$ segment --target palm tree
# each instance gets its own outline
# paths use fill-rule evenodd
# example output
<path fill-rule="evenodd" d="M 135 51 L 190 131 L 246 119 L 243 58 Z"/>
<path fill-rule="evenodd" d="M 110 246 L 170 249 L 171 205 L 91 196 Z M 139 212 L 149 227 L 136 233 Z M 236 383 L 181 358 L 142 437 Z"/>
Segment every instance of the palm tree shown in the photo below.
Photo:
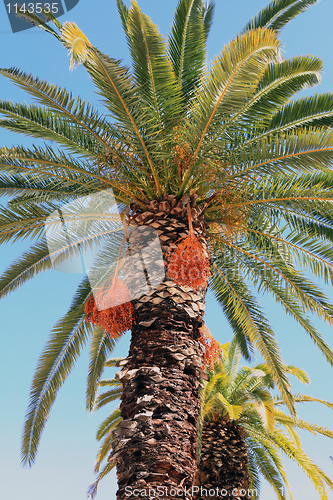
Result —
<path fill-rule="evenodd" d="M 132 71 L 95 48 L 73 22 L 63 24 L 47 13 L 55 28 L 31 14 L 27 16 L 69 48 L 73 65 L 83 63 L 104 101 L 108 118 L 68 92 L 16 69 L 2 69 L 0 73 L 31 94 L 39 104 L 30 106 L 1 101 L 0 109 L 5 117 L 0 124 L 8 129 L 54 142 L 41 147 L 1 149 L 1 191 L 13 197 L 7 207 L 1 208 L 0 237 L 3 242 L 29 237 L 36 239 L 36 244 L 3 274 L 0 283 L 2 297 L 39 272 L 52 267 L 52 256 L 44 238 L 48 228 L 52 239 L 61 245 L 54 254 L 63 260 L 77 254 L 114 232 L 109 213 L 88 214 L 103 220 L 109 231 L 84 236 L 88 213 L 78 210 L 64 221 L 60 216 L 64 202 L 80 205 L 82 197 L 112 191 L 123 215 L 125 239 L 129 227 L 137 254 L 143 245 L 139 237 L 141 225 L 158 231 L 167 276 L 156 288 L 132 301 L 132 307 L 111 309 L 105 316 L 98 314 L 93 296 L 109 292 L 104 282 L 97 291 L 86 278 L 79 288 L 68 313 L 56 325 L 40 359 L 32 386 L 22 445 L 23 461 L 30 464 L 34 461 L 41 433 L 57 393 L 90 336 L 92 340 L 86 406 L 91 408 L 103 365 L 118 334 L 131 325 L 132 337 L 129 356 L 119 375 L 123 386 L 121 436 L 112 443 L 119 479 L 118 499 L 124 499 L 126 488 L 153 488 L 159 484 L 182 489 L 192 486 L 196 467 L 197 418 L 199 414 L 198 377 L 202 354 L 198 338 L 203 316 L 209 266 L 211 262 L 210 285 L 242 347 L 243 354 L 249 358 L 253 345 L 259 350 L 291 410 L 293 402 L 277 341 L 253 291 L 248 286 L 249 279 L 258 290 L 268 290 L 290 315 L 301 324 L 332 365 L 332 352 L 305 314 L 308 310 L 332 324 L 332 306 L 322 291 L 296 267 L 295 261 L 321 278 L 332 281 L 332 219 L 331 215 L 333 139 L 332 132 L 333 99 L 330 93 L 291 101 L 296 92 L 319 82 L 322 65 L 318 58 L 306 56 L 282 61 L 278 32 L 287 22 L 316 0 L 276 0 L 251 21 L 244 31 L 225 47 L 209 69 L 205 69 L 206 43 L 213 15 L 213 4 L 205 5 L 202 0 L 179 0 L 168 42 L 134 1 L 130 9 L 120 0 L 117 4 L 133 61 Z M 53 228 L 65 226 L 69 232 L 79 227 L 80 240 L 71 244 Z M 98 256 L 94 269 L 105 266 L 116 250 L 109 238 L 106 253 Z M 119 282 L 119 261 L 106 270 L 112 291 Z M 59 211 L 58 224 L 51 216 Z"/>
<path fill-rule="evenodd" d="M 304 421 L 295 416 L 291 416 L 279 409 L 281 405 L 285 405 L 284 401 L 278 397 L 274 399 L 271 393 L 274 386 L 266 365 L 262 364 L 252 367 L 246 366 L 240 367 L 241 351 L 234 338 L 231 343 L 223 346 L 223 358 L 214 364 L 213 370 L 208 368 L 211 378 L 202 391 L 202 407 L 200 424 L 199 459 L 197 482 L 199 491 L 196 498 L 205 498 L 205 490 L 220 488 L 224 489 L 223 496 L 227 498 L 256 498 L 260 490 L 260 474 L 267 480 L 280 500 L 286 499 L 286 492 L 291 493 L 281 459 L 281 453 L 298 464 L 313 483 L 322 499 L 326 499 L 325 483 L 333 491 L 333 482 L 304 452 L 297 430 L 301 429 L 333 438 L 333 432 L 319 425 Z M 297 394 L 293 396 L 295 403 L 304 402 L 319 402 L 333 409 L 333 404 L 310 396 Z M 294 375 L 305 384 L 310 383 L 306 373 L 299 369 L 289 365 L 285 371 Z"/>

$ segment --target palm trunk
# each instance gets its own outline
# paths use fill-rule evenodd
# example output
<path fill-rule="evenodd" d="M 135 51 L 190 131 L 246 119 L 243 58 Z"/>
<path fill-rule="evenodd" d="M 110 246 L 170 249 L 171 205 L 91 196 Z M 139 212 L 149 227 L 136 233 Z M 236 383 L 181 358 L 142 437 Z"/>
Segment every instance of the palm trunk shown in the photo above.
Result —
<path fill-rule="evenodd" d="M 245 500 L 250 499 L 249 492 L 248 453 L 245 439 L 246 435 L 246 431 L 240 426 L 230 421 L 220 419 L 212 422 L 204 422 L 202 430 L 202 441 L 201 454 L 197 476 L 197 483 L 199 491 L 195 498 L 200 500 L 209 498 L 208 491 L 213 490 L 217 491 L 217 487 L 219 492 L 214 498 L 231 498 L 235 500 Z"/>
<path fill-rule="evenodd" d="M 121 410 L 123 420 L 113 436 L 111 459 L 116 461 L 118 482 L 117 500 L 125 500 L 136 495 L 171 499 L 175 490 L 184 492 L 193 485 L 197 466 L 196 460 L 197 424 L 200 408 L 198 393 L 200 368 L 202 364 L 202 349 L 198 339 L 204 308 L 205 289 L 195 291 L 189 287 L 176 285 L 166 277 L 164 281 L 149 293 L 135 301 L 136 322 L 132 329 L 132 337 L 129 355 L 118 375 L 123 387 Z M 159 234 L 164 256 L 174 242 L 188 233 L 186 210 L 173 196 L 159 203 L 152 202 L 145 213 L 136 218 L 137 224 L 153 227 Z M 205 235 L 203 221 L 194 219 L 197 210 L 192 199 L 195 232 L 201 239 Z"/>

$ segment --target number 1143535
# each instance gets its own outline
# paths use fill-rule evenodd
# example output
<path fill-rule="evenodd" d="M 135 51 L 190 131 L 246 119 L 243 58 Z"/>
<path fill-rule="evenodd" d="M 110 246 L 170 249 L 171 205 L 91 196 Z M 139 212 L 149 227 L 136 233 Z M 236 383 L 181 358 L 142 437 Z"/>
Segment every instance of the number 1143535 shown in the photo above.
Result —
<path fill-rule="evenodd" d="M 49 13 L 57 14 L 59 9 L 58 8 L 58 2 L 54 3 L 24 3 L 21 5 L 17 3 L 13 4 L 9 2 L 6 6 L 8 14 L 17 13 L 23 13 L 21 14 L 27 13 L 34 14 L 32 13 L 39 14 L 44 12 Z"/>

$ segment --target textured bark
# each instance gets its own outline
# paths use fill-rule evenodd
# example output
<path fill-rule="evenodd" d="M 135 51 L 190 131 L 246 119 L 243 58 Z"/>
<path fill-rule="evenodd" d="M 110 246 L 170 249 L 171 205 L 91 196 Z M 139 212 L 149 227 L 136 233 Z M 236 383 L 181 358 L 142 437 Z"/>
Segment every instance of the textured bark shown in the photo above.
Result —
<path fill-rule="evenodd" d="M 248 454 L 247 448 L 245 440 L 246 432 L 242 427 L 230 421 L 220 420 L 212 422 L 205 422 L 202 431 L 202 445 L 201 456 L 197 474 L 197 485 L 206 490 L 219 488 L 220 494 L 213 498 L 231 498 L 238 500 L 250 499 L 249 493 Z M 195 500 L 207 499 L 209 497 L 204 494 L 204 490 L 200 490 Z M 222 495 L 221 490 L 224 490 Z"/>
<path fill-rule="evenodd" d="M 197 425 L 200 408 L 198 393 L 203 354 L 201 344 L 197 341 L 204 311 L 205 288 L 195 291 L 189 287 L 176 285 L 166 276 L 165 280 L 151 291 L 134 302 L 136 322 L 132 329 L 132 337 L 129 355 L 123 362 L 122 369 L 117 375 L 123 386 L 121 413 L 123 420 L 113 435 L 112 452 L 109 458 L 117 463 L 118 489 L 117 500 L 130 499 L 129 493 L 135 489 L 142 490 L 142 496 L 154 497 L 154 490 L 157 498 L 175 498 L 170 492 L 173 488 L 184 491 L 193 485 L 197 467 L 196 462 Z M 145 212 L 136 218 L 137 225 L 147 225 L 158 231 L 164 257 L 174 241 L 189 234 L 185 204 L 177 202 L 173 196 L 159 202 L 152 202 Z M 192 199 L 192 212 L 195 232 L 205 247 L 205 228 L 203 220 L 195 218 L 199 211 Z"/>

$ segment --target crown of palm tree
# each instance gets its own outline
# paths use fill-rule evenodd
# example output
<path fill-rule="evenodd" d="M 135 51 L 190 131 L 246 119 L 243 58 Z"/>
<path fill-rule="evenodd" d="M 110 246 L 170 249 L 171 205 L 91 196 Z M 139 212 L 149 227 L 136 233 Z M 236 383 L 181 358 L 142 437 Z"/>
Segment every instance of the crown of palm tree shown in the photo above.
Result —
<path fill-rule="evenodd" d="M 86 68 L 105 104 L 105 115 L 63 89 L 13 68 L 0 70 L 1 74 L 32 95 L 39 104 L 31 106 L 3 101 L 0 105 L 1 126 L 13 131 L 55 142 L 59 149 L 48 143 L 43 146 L 3 148 L 0 152 L 0 193 L 12 196 L 9 204 L 0 210 L 0 243 L 29 237 L 38 241 L 2 275 L 0 282 L 0 295 L 4 296 L 40 272 L 52 268 L 52 259 L 44 238 L 47 218 L 64 203 L 111 188 L 120 207 L 131 207 L 131 215 L 143 212 L 149 202 L 171 193 L 179 199 L 188 195 L 194 196 L 209 228 L 208 239 L 212 260 L 211 287 L 242 347 L 243 354 L 249 358 L 252 346 L 259 350 L 290 407 L 292 399 L 277 342 L 255 294 L 248 285 L 248 279 L 259 290 L 269 291 L 285 311 L 298 321 L 332 365 L 332 351 L 308 318 L 307 312 L 314 313 L 329 323 L 333 322 L 332 307 L 324 293 L 298 268 L 307 268 L 319 278 L 332 282 L 332 181 L 333 137 L 332 133 L 333 95 L 327 94 L 292 100 L 296 93 L 319 82 L 323 63 L 316 57 L 304 56 L 282 60 L 278 31 L 290 20 L 317 0 L 275 0 L 250 22 L 243 32 L 228 44 L 209 67 L 205 66 L 207 38 L 210 30 L 214 7 L 199 0 L 179 0 L 169 39 L 165 40 L 150 19 L 142 13 L 134 0 L 129 9 L 122 0 L 117 0 L 119 11 L 133 61 L 132 71 L 94 47 L 74 23 L 62 24 L 50 14 L 46 15 L 55 29 L 33 14 L 25 16 L 55 37 L 70 50 L 72 65 L 80 63 Z M 70 309 L 55 327 L 40 360 L 33 383 L 23 442 L 23 457 L 29 464 L 33 462 L 42 430 L 58 390 L 68 375 L 88 338 L 92 337 L 86 406 L 91 407 L 103 365 L 114 345 L 102 329 L 94 328 L 85 322 L 84 305 L 93 291 L 85 279 L 77 291 Z M 77 244 L 63 247 L 62 259 L 80 251 Z M 79 221 L 76 216 L 68 225 L 68 230 Z M 80 248 L 91 243 L 83 238 Z"/>

